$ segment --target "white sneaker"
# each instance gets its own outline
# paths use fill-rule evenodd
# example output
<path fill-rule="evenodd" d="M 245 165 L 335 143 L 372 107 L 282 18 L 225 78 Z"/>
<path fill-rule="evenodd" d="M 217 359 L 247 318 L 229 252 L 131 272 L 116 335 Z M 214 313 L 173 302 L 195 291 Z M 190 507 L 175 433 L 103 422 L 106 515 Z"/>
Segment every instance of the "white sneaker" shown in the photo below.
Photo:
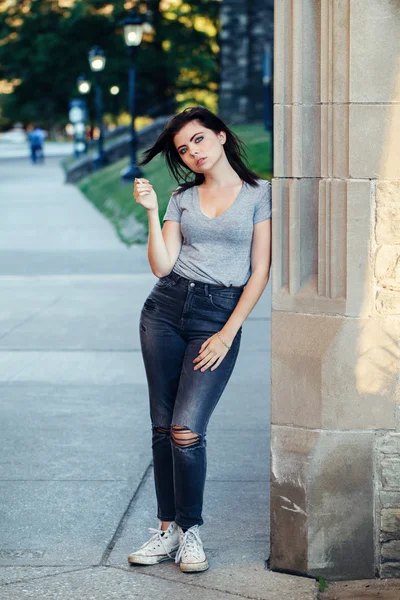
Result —
<path fill-rule="evenodd" d="M 208 560 L 204 552 L 203 545 L 199 535 L 199 525 L 194 525 L 185 532 L 178 526 L 180 545 L 175 557 L 175 562 L 180 564 L 180 568 L 182 572 L 196 572 L 203 571 L 209 568 Z"/>
<path fill-rule="evenodd" d="M 149 531 L 154 535 L 135 552 L 128 556 L 128 562 L 132 564 L 140 564 L 147 565 L 156 564 L 166 560 L 173 559 L 179 546 L 179 538 L 178 527 L 175 521 L 171 522 L 167 530 L 163 531 L 161 529 L 161 521 L 159 521 L 159 529 L 149 528 Z"/>

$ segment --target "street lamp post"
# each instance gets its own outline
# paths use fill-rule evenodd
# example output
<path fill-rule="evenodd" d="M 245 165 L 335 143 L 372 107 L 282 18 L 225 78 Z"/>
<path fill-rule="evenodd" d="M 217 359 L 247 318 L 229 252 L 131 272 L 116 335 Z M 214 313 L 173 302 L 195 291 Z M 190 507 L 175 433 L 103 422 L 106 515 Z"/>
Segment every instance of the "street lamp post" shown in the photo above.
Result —
<path fill-rule="evenodd" d="M 104 133 L 102 110 L 102 92 L 100 82 L 100 74 L 104 69 L 106 60 L 105 57 L 104 52 L 100 47 L 96 46 L 89 51 L 88 58 L 91 70 L 94 72 L 96 81 L 95 92 L 96 109 L 98 128 L 99 126 L 98 151 L 98 156 L 94 159 L 93 164 L 95 168 L 100 168 L 108 163 L 103 147 Z"/>
<path fill-rule="evenodd" d="M 140 44 L 142 39 L 144 22 L 141 16 L 137 13 L 131 12 L 122 23 L 124 30 L 124 37 L 130 59 L 129 78 L 129 109 L 131 116 L 131 130 L 130 153 L 130 163 L 128 167 L 121 172 L 122 179 L 126 181 L 130 181 L 143 176 L 143 172 L 137 165 L 136 159 L 137 145 L 137 137 L 134 124 L 135 116 L 135 61 L 137 49 Z"/>
<path fill-rule="evenodd" d="M 118 122 L 119 106 L 118 98 L 120 90 L 118 86 L 114 85 L 110 88 L 110 94 L 112 95 L 113 101 L 113 110 L 115 122 L 115 125 L 118 126 Z"/>
<path fill-rule="evenodd" d="M 85 100 L 81 99 L 74 99 L 70 101 L 69 120 L 73 124 L 74 136 L 74 151 L 76 158 L 79 158 L 82 154 L 86 152 L 85 125 L 87 108 Z"/>
<path fill-rule="evenodd" d="M 88 103 L 84 100 L 82 100 L 82 104 L 85 108 L 85 117 L 83 122 L 78 123 L 74 124 L 75 148 L 75 152 L 78 157 L 80 153 L 81 154 L 87 152 L 88 144 L 87 145 L 85 122 L 88 115 Z M 84 96 L 89 94 L 91 87 L 91 82 L 85 74 L 81 74 L 77 79 L 77 88 L 80 94 Z"/>
<path fill-rule="evenodd" d="M 91 83 L 90 81 L 84 73 L 77 78 L 77 86 L 78 90 L 81 94 L 85 95 L 89 93 L 91 88 Z"/>

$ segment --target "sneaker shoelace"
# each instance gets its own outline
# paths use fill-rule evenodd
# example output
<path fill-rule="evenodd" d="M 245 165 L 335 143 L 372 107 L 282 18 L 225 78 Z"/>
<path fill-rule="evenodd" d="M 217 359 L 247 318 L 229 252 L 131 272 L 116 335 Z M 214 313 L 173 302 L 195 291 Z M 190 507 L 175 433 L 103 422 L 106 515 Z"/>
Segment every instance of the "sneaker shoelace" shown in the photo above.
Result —
<path fill-rule="evenodd" d="M 158 540 L 164 550 L 164 553 L 168 555 L 170 558 L 174 558 L 174 557 L 166 548 L 164 544 L 163 536 L 166 532 L 166 530 L 159 529 L 155 528 L 148 528 L 149 532 L 153 534 L 152 537 L 141 547 L 143 548 L 152 542 L 154 542 Z"/>
<path fill-rule="evenodd" d="M 200 558 L 200 547 L 203 545 L 199 536 L 198 530 L 191 528 L 185 532 L 177 552 L 175 558 L 175 563 L 179 563 L 183 552 L 187 548 L 188 552 L 194 554 L 196 558 Z"/>

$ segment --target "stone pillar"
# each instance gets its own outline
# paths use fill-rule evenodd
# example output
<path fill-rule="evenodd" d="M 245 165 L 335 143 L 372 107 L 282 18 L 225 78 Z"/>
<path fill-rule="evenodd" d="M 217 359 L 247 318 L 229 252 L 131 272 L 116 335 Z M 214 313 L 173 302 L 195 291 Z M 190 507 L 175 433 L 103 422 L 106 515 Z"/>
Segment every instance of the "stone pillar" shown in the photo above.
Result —
<path fill-rule="evenodd" d="M 393 0 L 281 0 L 275 3 L 274 140 L 272 287 L 271 526 L 271 569 L 336 579 L 356 579 L 400 576 L 400 142 L 400 2 Z"/>
<path fill-rule="evenodd" d="M 266 42 L 273 39 L 273 0 L 222 0 L 220 12 L 221 28 L 220 38 L 221 42 L 220 63 L 221 75 L 219 101 L 219 115 L 230 123 L 248 123 L 262 121 L 264 108 L 263 69 L 264 51 Z"/>

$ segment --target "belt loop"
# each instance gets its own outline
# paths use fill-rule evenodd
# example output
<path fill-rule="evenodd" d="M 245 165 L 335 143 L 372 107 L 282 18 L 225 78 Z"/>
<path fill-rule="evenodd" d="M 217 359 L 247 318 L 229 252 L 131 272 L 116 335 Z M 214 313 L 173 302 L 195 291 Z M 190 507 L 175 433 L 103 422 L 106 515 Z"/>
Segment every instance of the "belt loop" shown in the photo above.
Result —
<path fill-rule="evenodd" d="M 209 292 L 208 290 L 209 284 L 205 283 L 204 290 L 205 288 L 205 295 L 208 296 Z"/>

